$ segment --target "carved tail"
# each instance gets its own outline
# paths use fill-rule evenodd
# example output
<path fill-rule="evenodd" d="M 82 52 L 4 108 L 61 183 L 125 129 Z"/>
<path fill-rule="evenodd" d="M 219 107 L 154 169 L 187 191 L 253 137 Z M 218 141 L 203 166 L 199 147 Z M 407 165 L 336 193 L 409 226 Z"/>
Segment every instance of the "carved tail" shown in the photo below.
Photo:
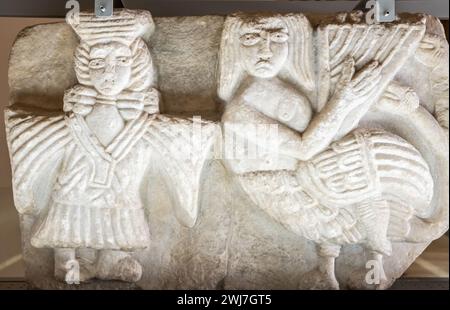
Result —
<path fill-rule="evenodd" d="M 419 151 L 410 144 L 397 136 L 384 131 L 371 130 L 370 134 L 371 154 L 376 167 L 377 175 L 382 193 L 382 199 L 388 203 L 390 211 L 390 215 L 388 235 L 390 240 L 396 240 L 401 241 L 411 233 L 411 223 L 416 217 L 421 218 L 426 218 L 430 217 L 432 199 L 434 182 L 429 168 Z"/>
<path fill-rule="evenodd" d="M 385 190 L 385 195 L 393 210 L 391 222 L 390 233 L 392 240 L 412 242 L 424 242 L 438 238 L 448 230 L 449 214 L 449 196 L 448 187 L 449 169 L 448 140 L 444 132 L 431 114 L 421 107 L 408 114 L 387 106 L 379 106 L 376 110 L 369 112 L 360 125 L 370 127 L 379 126 L 403 138 L 413 145 L 420 153 L 424 160 L 416 156 L 399 159 L 394 158 L 395 154 L 387 152 L 384 159 L 388 163 L 395 164 L 397 171 L 405 172 L 398 175 L 389 175 L 389 168 L 382 174 L 382 186 Z M 408 194 L 414 193 L 413 189 L 418 188 L 414 198 L 402 195 L 408 187 Z M 425 163 L 429 168 L 429 173 L 421 169 Z M 409 217 L 408 224 L 411 228 L 404 226 L 405 220 Z M 410 206 L 412 200 L 414 201 L 414 205 Z"/>

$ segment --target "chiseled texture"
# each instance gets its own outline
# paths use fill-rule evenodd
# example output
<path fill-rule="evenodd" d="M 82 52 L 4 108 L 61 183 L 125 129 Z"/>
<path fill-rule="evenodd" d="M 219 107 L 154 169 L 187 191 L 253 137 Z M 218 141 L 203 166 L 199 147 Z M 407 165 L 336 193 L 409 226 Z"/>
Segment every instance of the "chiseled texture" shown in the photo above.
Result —
<path fill-rule="evenodd" d="M 395 25 L 368 30 L 360 13 L 323 16 L 295 14 L 280 18 L 277 14 L 260 15 L 267 19 L 237 15 L 230 17 L 218 16 L 155 18 L 155 31 L 142 35 L 150 50 L 157 72 L 154 85 L 161 94 L 160 113 L 182 116 L 200 115 L 210 120 L 271 122 L 283 124 L 302 133 L 317 114 L 322 124 L 334 124 L 333 120 L 345 124 L 333 130 L 324 126 L 312 140 L 324 143 L 327 130 L 334 134 L 322 149 L 315 144 L 301 148 L 312 154 L 284 150 L 281 167 L 289 172 L 278 170 L 272 164 L 257 166 L 218 160 L 211 161 L 199 177 L 199 208 L 196 222 L 188 219 L 185 224 L 173 208 L 173 190 L 160 177 L 161 157 L 149 157 L 146 220 L 150 238 L 147 249 L 134 251 L 131 255 L 142 267 L 142 278 L 135 283 L 93 280 L 78 286 L 70 286 L 54 278 L 53 250 L 36 248 L 31 245 L 38 215 L 31 213 L 21 214 L 23 249 L 28 281 L 37 288 L 192 289 L 319 289 L 323 288 L 372 289 L 377 287 L 365 283 L 367 261 L 373 259 L 372 250 L 377 249 L 385 254 L 382 261 L 386 278 L 378 288 L 388 288 L 432 241 L 442 235 L 448 227 L 448 73 L 441 66 L 448 66 L 448 46 L 438 19 L 407 14 Z M 73 56 L 79 42 L 69 25 L 60 23 L 30 27 L 21 32 L 12 50 L 9 73 L 12 107 L 50 116 L 62 111 L 65 91 L 77 84 Z M 259 84 L 246 80 L 239 70 L 260 74 L 251 61 L 259 51 L 252 49 L 254 36 L 245 37 L 253 27 L 265 30 L 285 28 L 290 38 L 276 37 L 281 53 L 286 53 L 287 62 L 292 61 L 292 47 L 301 59 L 285 70 L 280 62 L 281 77 L 291 85 L 272 81 L 272 76 Z M 356 180 L 353 202 L 380 189 L 382 195 L 351 208 L 333 195 L 344 185 L 339 178 L 330 181 L 327 165 L 338 172 L 348 173 L 347 167 L 334 159 L 354 151 L 366 154 L 358 162 L 367 175 Z M 419 171 L 405 186 L 418 186 L 417 198 L 407 189 L 397 198 L 414 199 L 414 207 L 398 199 L 397 218 L 391 219 L 389 234 L 391 250 L 377 228 L 390 223 L 383 216 L 383 209 L 399 181 L 390 179 L 390 172 L 401 179 L 406 176 L 404 167 Z M 368 71 L 368 88 L 373 91 L 368 99 L 354 89 L 368 89 L 353 81 L 352 75 Z M 323 257 L 335 256 L 334 248 L 318 249 L 316 245 L 329 242 L 342 246 L 336 260 L 323 265 Z M 307 116 L 296 121 L 284 112 L 293 110 L 292 101 L 298 102 L 299 115 Z M 290 216 L 299 200 L 312 221 L 308 222 L 300 213 Z M 378 226 L 366 220 L 355 226 L 356 221 L 375 210 Z M 377 159 L 398 166 L 396 170 L 377 169 Z M 241 54 L 229 47 L 240 42 L 249 47 Z M 335 211 L 334 222 L 324 222 L 311 207 L 320 211 L 325 219 Z M 371 46 L 363 46 L 368 34 L 378 38 Z M 271 110 L 270 106 L 280 98 L 291 99 Z M 392 146 L 388 151 L 373 145 L 382 141 Z M 334 95 L 340 91 L 347 101 L 340 105 Z M 316 189 L 310 182 L 314 178 L 326 184 Z M 39 184 L 32 190 L 45 193 L 47 184 Z M 44 172 L 53 177 L 56 167 L 49 165 Z M 386 182 L 374 185 L 371 178 L 385 178 Z M 413 158 L 395 160 L 404 151 Z M 240 96 L 235 94 L 240 85 L 247 86 Z M 368 191 L 356 191 L 362 183 Z M 254 107 L 260 108 L 262 116 L 253 112 Z M 346 98 L 350 83 L 354 88 Z M 146 144 L 156 140 L 149 136 Z M 351 213 L 348 218 L 341 209 Z M 167 120 L 160 116 L 162 125 Z"/>
<path fill-rule="evenodd" d="M 5 111 L 8 146 L 10 151 L 13 174 L 13 186 L 15 205 L 20 214 L 36 216 L 30 243 L 35 248 L 54 248 L 54 276 L 59 280 L 69 282 L 86 282 L 94 279 L 136 282 L 142 277 L 142 266 L 131 254 L 147 248 L 151 239 L 145 210 L 149 206 L 148 191 L 153 185 L 151 171 L 158 170 L 154 178 L 163 179 L 168 187 L 174 213 L 182 224 L 192 227 L 197 220 L 201 177 L 208 153 L 220 131 L 216 124 L 195 118 L 177 117 L 161 114 L 159 109 L 160 95 L 155 85 L 156 73 L 152 56 L 143 38 L 151 35 L 154 29 L 153 19 L 149 11 L 132 11 L 123 9 L 106 18 L 98 18 L 92 13 L 81 13 L 78 18 L 68 17 L 67 21 L 81 40 L 75 51 L 74 66 L 78 83 L 64 92 L 63 113 L 56 111 L 51 112 L 35 107 L 11 107 Z M 153 161 L 159 164 L 151 169 Z"/>

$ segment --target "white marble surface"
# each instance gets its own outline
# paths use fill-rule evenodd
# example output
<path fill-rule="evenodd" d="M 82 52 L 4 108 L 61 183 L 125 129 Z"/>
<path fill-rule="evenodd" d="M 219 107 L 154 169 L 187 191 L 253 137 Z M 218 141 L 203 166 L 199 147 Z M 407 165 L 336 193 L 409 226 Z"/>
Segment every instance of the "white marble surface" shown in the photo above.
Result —
<path fill-rule="evenodd" d="M 96 270 L 87 270 L 84 279 L 123 280 L 137 283 L 92 280 L 81 286 L 87 288 L 285 288 L 387 288 L 402 274 L 422 251 L 448 228 L 448 135 L 448 101 L 440 86 L 448 86 L 448 74 L 436 71 L 435 59 L 443 59 L 439 49 L 423 40 L 423 34 L 439 34 L 439 26 L 434 19 L 423 20 L 418 16 L 405 17 L 391 28 L 361 26 L 360 13 L 325 18 L 298 14 L 266 18 L 242 16 L 225 18 L 221 16 L 156 18 L 156 31 L 149 41 L 151 30 L 139 33 L 150 46 L 158 78 L 138 91 L 143 92 L 150 86 L 161 91 L 160 112 L 182 115 L 201 115 L 210 119 L 225 122 L 255 120 L 257 124 L 267 121 L 282 126 L 281 153 L 286 157 L 278 167 L 265 161 L 255 166 L 224 160 L 209 161 L 203 174 L 195 174 L 172 187 L 156 174 L 145 174 L 151 182 L 144 218 L 140 216 L 139 225 L 150 237 L 130 248 L 119 245 L 100 246 L 99 239 L 89 237 L 81 241 L 61 239 L 54 231 L 71 231 L 77 222 L 65 220 L 59 225 L 41 225 L 49 209 L 50 218 L 58 218 L 46 202 L 52 176 L 63 178 L 72 168 L 70 159 L 63 162 L 63 171 L 54 166 L 44 171 L 48 180 L 30 187 L 32 173 L 27 174 L 28 156 L 39 155 L 45 144 L 37 150 L 20 146 L 27 138 L 21 134 L 21 117 L 39 121 L 38 114 L 66 139 L 71 134 L 58 127 L 63 124 L 55 115 L 61 112 L 63 101 L 65 113 L 76 115 L 75 128 L 89 127 L 100 143 L 109 144 L 113 130 L 105 131 L 100 118 L 94 117 L 100 110 L 89 102 L 100 93 L 103 104 L 118 93 L 140 73 L 128 72 L 129 54 L 93 56 L 94 40 L 105 40 L 99 51 L 105 51 L 120 34 L 101 31 L 97 34 L 75 28 L 82 40 L 73 72 L 72 54 L 79 44 L 71 29 L 65 24 L 43 25 L 25 30 L 13 48 L 10 66 L 12 109 L 7 113 L 13 157 L 16 208 L 20 211 L 24 258 L 27 265 L 27 277 L 33 285 L 44 288 L 67 287 L 60 281 L 64 263 L 72 260 L 75 248 L 84 247 L 101 250 L 128 250 L 127 256 L 114 255 Z M 350 145 L 370 157 L 360 159 L 367 171 L 364 190 L 350 197 L 331 198 L 319 194 L 321 187 L 312 185 L 324 155 L 341 156 Z M 391 218 L 385 212 L 394 187 L 399 185 L 402 201 L 399 211 L 407 213 L 394 233 L 385 226 Z M 371 146 L 378 138 L 394 146 L 393 169 L 384 172 L 373 157 L 384 152 Z M 383 267 L 386 276 L 380 285 L 365 283 L 366 263 L 371 259 Z M 354 38 L 371 33 L 380 40 L 359 57 L 348 57 L 356 48 Z M 121 180 L 129 179 L 130 169 L 145 152 L 146 144 L 138 144 L 129 160 L 118 171 Z M 109 62 L 123 61 L 120 73 L 111 80 L 98 70 L 102 56 Z M 134 43 L 126 37 L 119 50 L 146 52 L 146 46 Z M 327 207 L 331 211 L 346 207 L 347 217 L 340 210 L 333 225 L 327 225 Z M 303 109 L 294 122 L 287 114 L 296 102 L 302 103 Z M 170 168 L 171 162 L 162 157 L 153 159 L 151 168 Z M 174 206 L 172 197 L 179 197 L 180 189 L 196 195 Z M 397 173 L 394 181 L 378 184 L 375 180 L 390 173 Z M 129 124 L 139 119 L 121 111 L 116 116 Z M 302 215 L 311 216 L 319 224 L 312 231 Z M 178 118 L 158 116 L 156 124 L 176 122 Z M 307 142 L 294 149 L 288 145 L 304 135 Z M 408 169 L 420 169 L 418 177 L 406 178 Z M 289 99 L 286 107 L 275 108 L 279 98 Z M 78 83 L 95 88 L 97 94 L 80 87 L 71 88 Z M 293 198 L 277 209 L 280 196 Z M 92 251 L 81 250 L 79 255 L 88 261 Z M 366 219 L 367 211 L 377 219 L 377 226 Z M 404 150 L 414 158 L 405 161 L 402 155 Z M 158 148 L 162 149 L 174 138 L 167 138 Z M 360 204 L 366 207 L 353 209 L 345 204 Z M 303 202 L 296 201 L 301 192 L 307 194 Z M 415 49 L 426 49 L 417 60 Z M 192 203 L 198 196 L 198 213 Z M 86 199 L 89 194 L 67 197 Z M 263 71 L 255 60 L 264 60 Z M 97 160 L 95 167 L 103 167 L 104 161 Z M 241 97 L 234 94 L 239 89 L 245 89 Z M 380 190 L 380 197 L 366 196 Z M 132 173 L 135 177 L 143 170 L 143 166 Z M 277 197 L 275 187 L 280 187 L 282 194 Z M 256 83 L 246 79 L 247 75 L 255 77 Z M 398 35 L 399 44 L 391 44 Z M 43 228 L 36 234 L 36 224 Z M 87 16 L 85 23 L 95 22 Z M 422 75 L 413 75 L 420 68 Z M 337 233 L 336 226 L 346 233 Z M 106 113 L 107 120 L 115 115 Z M 186 176 L 196 169 L 193 165 Z M 407 186 L 418 187 L 412 192 Z M 218 77 L 218 89 L 213 77 Z M 363 196 L 372 200 L 360 201 Z M 54 147 L 51 154 L 59 154 Z M 246 110 L 241 107 L 250 102 Z"/>

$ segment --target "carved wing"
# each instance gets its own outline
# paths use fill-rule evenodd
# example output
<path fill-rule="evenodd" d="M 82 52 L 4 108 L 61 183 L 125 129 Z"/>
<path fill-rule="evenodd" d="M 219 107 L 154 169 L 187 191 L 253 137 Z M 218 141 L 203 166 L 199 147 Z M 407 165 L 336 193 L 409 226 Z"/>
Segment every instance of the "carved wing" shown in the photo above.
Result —
<path fill-rule="evenodd" d="M 266 172 L 260 171 L 256 172 L 243 174 L 238 177 L 241 185 L 245 192 L 252 200 L 256 205 L 262 209 L 273 218 L 291 231 L 310 240 L 317 242 L 356 243 L 362 237 L 356 225 L 356 220 L 350 211 L 337 205 L 332 208 L 320 204 L 317 199 L 308 193 L 300 184 L 298 180 L 297 172 L 283 171 L 270 171 Z"/>
<path fill-rule="evenodd" d="M 199 201 L 199 194 L 202 171 L 206 163 L 214 143 L 219 133 L 219 128 L 216 124 L 195 119 L 187 119 L 160 115 L 156 115 L 151 121 L 149 128 L 144 137 L 160 157 L 161 166 L 166 180 L 171 189 L 173 203 L 175 204 L 175 212 L 179 220 L 184 224 L 191 227 L 195 224 L 197 218 Z"/>
<path fill-rule="evenodd" d="M 55 116 L 38 116 L 19 111 L 7 109 L 5 114 L 7 137 L 11 161 L 13 180 L 13 185 L 15 205 L 20 213 L 29 213 L 35 211 L 36 205 L 33 196 L 33 187 L 46 164 L 57 162 L 57 157 L 62 154 L 65 147 L 71 140 L 70 132 L 66 125 L 63 114 Z"/>
<path fill-rule="evenodd" d="M 408 235 L 414 217 L 428 217 L 433 194 L 433 180 L 428 167 L 421 154 L 411 145 L 399 137 L 382 130 L 358 130 L 334 143 L 325 151 L 312 158 L 310 162 L 301 164 L 300 179 L 312 195 L 317 198 L 322 205 L 330 206 L 358 206 L 357 216 L 376 219 L 378 210 L 377 201 L 382 200 L 388 204 L 390 212 L 390 217 L 388 235 L 393 240 L 399 240 Z"/>
<path fill-rule="evenodd" d="M 359 130 L 331 144 L 329 148 L 314 157 L 308 162 L 301 163 L 301 172 L 299 176 L 306 187 L 318 197 L 322 204 L 329 205 L 348 205 L 363 201 L 377 195 L 378 186 L 375 164 L 370 155 L 370 147 L 365 139 L 365 135 L 370 133 L 363 130 Z"/>
<path fill-rule="evenodd" d="M 379 84 L 379 94 L 373 98 L 374 102 L 380 97 L 385 88 L 394 78 L 397 73 L 417 48 L 425 33 L 425 19 L 410 21 L 406 24 L 401 22 L 387 26 L 383 24 L 375 24 L 371 25 L 358 21 L 346 20 L 352 18 L 347 16 L 339 22 L 323 25 L 318 28 L 318 53 L 319 75 L 317 104 L 316 109 L 320 111 L 329 100 L 335 91 L 337 83 L 340 77 L 344 60 L 348 57 L 352 57 L 355 61 L 357 71 L 365 65 L 375 60 L 380 63 L 383 77 Z M 345 126 L 337 136 L 342 137 L 357 126 L 357 121 L 368 111 L 362 110 L 351 114 L 348 121 L 344 122 Z"/>

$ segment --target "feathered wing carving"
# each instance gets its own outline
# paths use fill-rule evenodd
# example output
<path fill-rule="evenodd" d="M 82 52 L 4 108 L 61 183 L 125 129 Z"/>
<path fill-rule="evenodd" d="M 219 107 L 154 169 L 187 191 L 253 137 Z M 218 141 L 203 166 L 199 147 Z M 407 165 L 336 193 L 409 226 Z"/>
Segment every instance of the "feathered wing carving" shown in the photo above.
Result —
<path fill-rule="evenodd" d="M 302 180 L 304 184 L 310 184 L 310 187 L 323 204 L 330 205 L 348 205 L 360 202 L 364 200 L 372 198 L 377 195 L 377 188 L 379 184 L 376 177 L 376 163 L 371 159 L 370 149 L 363 133 L 360 131 L 349 135 L 338 141 L 331 144 L 329 148 L 315 156 L 308 162 L 301 163 L 301 172 L 299 176 Z"/>
<path fill-rule="evenodd" d="M 15 205 L 19 213 L 31 213 L 35 211 L 36 205 L 33 196 L 33 187 L 37 180 L 44 166 L 49 163 L 56 163 L 58 156 L 61 156 L 65 148 L 71 140 L 70 133 L 62 114 L 54 116 L 39 116 L 21 111 L 17 110 L 7 109 L 5 112 L 7 138 L 10 154 L 12 170 L 14 195 Z"/>
<path fill-rule="evenodd" d="M 387 232 L 391 240 L 404 240 L 408 235 L 411 228 L 410 221 L 414 216 L 422 216 L 428 212 L 433 192 L 433 179 L 426 163 L 419 152 L 403 139 L 382 130 L 358 130 L 335 143 L 308 162 L 301 163 L 298 171 L 277 171 L 248 173 L 238 176 L 240 183 L 253 202 L 263 209 L 271 216 L 292 231 L 320 244 L 348 244 L 361 242 L 365 238 L 370 237 L 378 224 L 389 224 Z M 379 214 L 387 205 L 389 214 L 386 223 L 377 221 Z"/>
<path fill-rule="evenodd" d="M 321 204 L 329 206 L 348 206 L 352 205 L 356 207 L 354 211 L 358 218 L 366 217 L 376 219 L 381 200 L 389 206 L 389 225 L 388 234 L 391 240 L 404 240 L 409 234 L 411 227 L 410 222 L 413 217 L 426 217 L 430 211 L 434 184 L 429 167 L 417 149 L 407 142 L 399 137 L 383 130 L 365 130 L 361 129 L 334 143 L 325 151 L 313 158 L 310 162 L 302 164 L 299 176 L 303 183 L 319 200 Z"/>
<path fill-rule="evenodd" d="M 367 161 L 358 141 L 352 135 L 334 144 L 308 162 L 301 163 L 299 171 L 282 171 L 258 172 L 241 175 L 239 179 L 245 191 L 257 205 L 264 209 L 267 213 L 292 231 L 318 243 L 346 244 L 359 242 L 363 237 L 363 233 L 358 226 L 358 217 L 351 205 L 376 195 L 376 187 L 372 175 L 373 171 L 366 165 Z"/>
<path fill-rule="evenodd" d="M 285 171 L 276 171 L 246 173 L 238 176 L 239 181 L 247 195 L 251 198 L 254 203 L 289 230 L 310 240 L 320 243 L 335 243 L 339 244 L 348 243 L 357 243 L 362 237 L 357 225 L 357 220 L 351 210 L 343 206 L 337 206 L 329 207 L 322 204 L 314 197 L 308 193 L 298 180 L 297 172 Z"/>
<path fill-rule="evenodd" d="M 397 73 L 418 46 L 425 33 L 425 18 L 414 23 L 404 24 L 400 23 L 387 26 L 383 24 L 375 24 L 371 25 L 364 23 L 345 22 L 324 25 L 319 27 L 317 37 L 318 49 L 319 80 L 318 85 L 319 89 L 316 110 L 321 110 L 335 91 L 337 83 L 340 77 L 344 60 L 349 57 L 353 57 L 357 70 L 373 61 L 378 61 L 382 69 L 382 79 L 379 84 L 379 93 L 373 98 L 374 102 L 381 96 L 387 86 L 394 78 Z M 357 122 L 367 111 L 369 104 L 365 110 L 358 110 L 351 114 L 349 120 L 344 122 L 345 126 L 340 131 L 336 138 L 344 136 L 357 127 Z"/>
<path fill-rule="evenodd" d="M 219 127 L 215 124 L 211 122 L 202 121 L 195 118 L 191 119 L 174 117 L 162 115 L 155 115 L 150 121 L 149 127 L 144 137 L 151 146 L 153 151 L 159 155 L 160 165 L 168 185 L 171 189 L 172 200 L 175 205 L 175 212 L 179 220 L 185 225 L 191 227 L 195 224 L 197 218 L 199 201 L 199 194 L 202 171 L 210 154 L 219 132 Z"/>

